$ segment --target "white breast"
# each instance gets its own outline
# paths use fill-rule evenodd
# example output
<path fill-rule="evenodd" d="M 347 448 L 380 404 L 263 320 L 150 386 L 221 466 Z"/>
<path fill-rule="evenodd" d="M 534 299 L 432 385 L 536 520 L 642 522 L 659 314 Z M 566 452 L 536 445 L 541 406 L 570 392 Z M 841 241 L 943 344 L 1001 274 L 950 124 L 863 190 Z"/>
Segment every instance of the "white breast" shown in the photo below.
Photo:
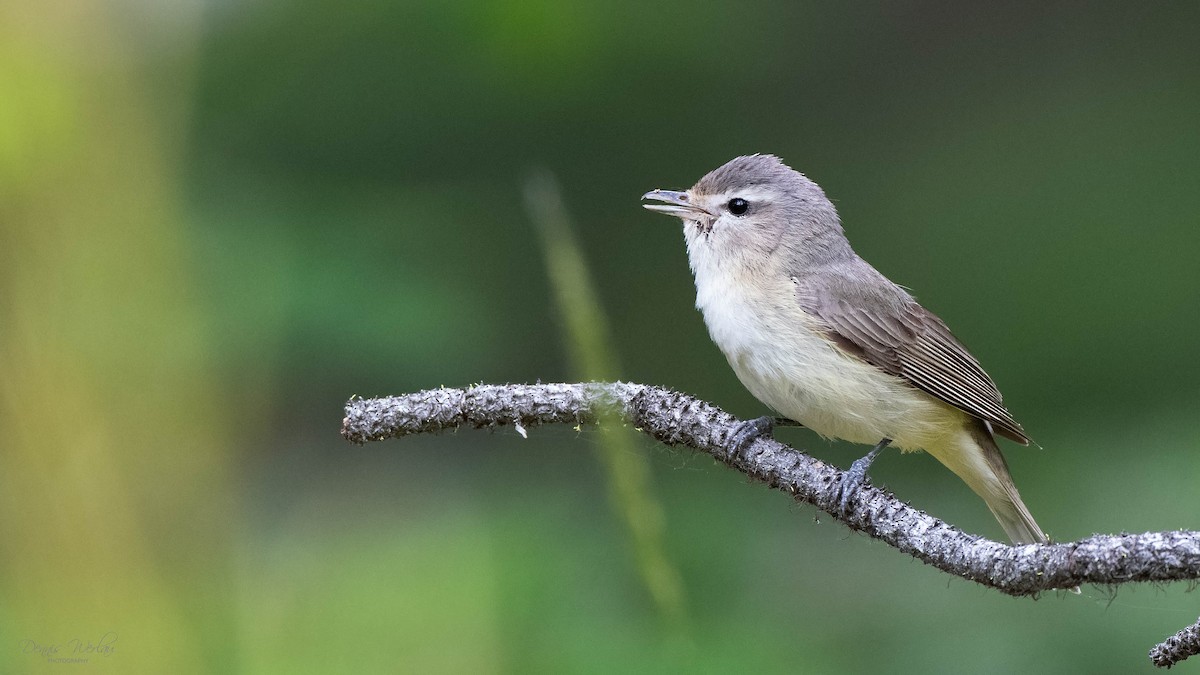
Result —
<path fill-rule="evenodd" d="M 910 450 L 934 446 L 948 434 L 960 432 L 965 414 L 871 365 L 840 350 L 820 332 L 819 321 L 802 310 L 795 296 L 793 281 L 787 274 L 770 269 L 769 263 L 757 268 L 729 264 L 729 260 L 712 256 L 704 241 L 689 242 L 689 252 L 697 286 L 697 307 L 702 313 L 712 338 L 724 354 L 742 383 L 755 397 L 784 416 L 795 419 L 823 436 L 870 444 L 889 437 L 897 447 Z"/>

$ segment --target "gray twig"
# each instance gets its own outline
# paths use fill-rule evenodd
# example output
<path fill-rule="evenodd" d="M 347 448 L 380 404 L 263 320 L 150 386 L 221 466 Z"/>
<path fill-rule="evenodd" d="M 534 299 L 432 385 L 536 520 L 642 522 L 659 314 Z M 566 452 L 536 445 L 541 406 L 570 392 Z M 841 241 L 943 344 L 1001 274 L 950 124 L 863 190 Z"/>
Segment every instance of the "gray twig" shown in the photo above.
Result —
<path fill-rule="evenodd" d="M 1156 666 L 1169 668 L 1193 655 L 1200 653 L 1200 620 L 1198 622 L 1181 630 L 1169 638 L 1154 646 L 1149 653 L 1149 657 Z"/>
<path fill-rule="evenodd" d="M 1046 590 L 1072 588 L 1084 583 L 1110 585 L 1134 582 L 1160 582 L 1200 578 L 1200 532 L 1183 531 L 1092 536 L 1075 542 L 1035 545 L 1011 546 L 972 535 L 899 501 L 890 493 L 867 485 L 851 500 L 848 517 L 841 514 L 837 491 L 842 471 L 766 436 L 757 440 L 741 453 L 732 453 L 725 441 L 739 421 L 715 406 L 691 396 L 659 387 L 625 383 L 589 383 L 583 384 L 483 385 L 462 389 L 443 388 L 394 397 L 351 400 L 346 404 L 342 435 L 354 444 L 462 427 L 488 428 L 511 424 L 526 430 L 547 423 L 594 424 L 608 412 L 668 445 L 683 445 L 708 453 L 728 465 L 821 510 L 855 530 L 863 532 L 941 570 L 1015 596 L 1034 596 Z M 1200 629 L 1193 625 L 1151 652 L 1156 665 L 1168 666 L 1198 651 Z"/>

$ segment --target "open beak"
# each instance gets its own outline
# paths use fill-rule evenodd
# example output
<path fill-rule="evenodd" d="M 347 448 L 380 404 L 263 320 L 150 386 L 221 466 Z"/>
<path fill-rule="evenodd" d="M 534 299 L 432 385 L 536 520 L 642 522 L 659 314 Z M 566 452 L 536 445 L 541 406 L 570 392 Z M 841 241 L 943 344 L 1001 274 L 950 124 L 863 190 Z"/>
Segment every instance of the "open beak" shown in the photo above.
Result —
<path fill-rule="evenodd" d="M 696 204 L 691 203 L 688 192 L 661 190 L 656 189 L 643 195 L 641 199 L 662 202 L 662 204 L 642 204 L 646 209 L 678 217 L 687 220 L 699 220 L 713 217 L 708 211 Z"/>

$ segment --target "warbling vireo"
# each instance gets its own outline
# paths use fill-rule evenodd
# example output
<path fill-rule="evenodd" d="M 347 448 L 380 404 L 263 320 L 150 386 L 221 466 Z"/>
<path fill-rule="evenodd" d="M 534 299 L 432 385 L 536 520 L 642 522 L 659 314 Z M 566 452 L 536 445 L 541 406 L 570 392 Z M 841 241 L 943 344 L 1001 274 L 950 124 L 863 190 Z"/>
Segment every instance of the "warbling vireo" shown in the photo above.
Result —
<path fill-rule="evenodd" d="M 697 292 L 696 303 L 712 337 L 747 390 L 770 408 L 826 437 L 877 445 L 849 471 L 842 493 L 843 511 L 877 453 L 890 444 L 904 451 L 925 450 L 965 481 L 985 501 L 1013 543 L 1045 543 L 1048 539 L 1021 500 L 993 434 L 999 434 L 1027 446 L 1030 439 L 1006 409 L 996 385 L 941 320 L 857 255 L 846 239 L 835 208 L 818 185 L 769 154 L 738 157 L 708 174 L 687 191 L 653 190 L 642 197 L 662 204 L 644 204 L 649 209 L 681 218 Z M 772 429 L 773 418 L 765 417 L 745 423 L 731 441 L 741 448 Z"/>

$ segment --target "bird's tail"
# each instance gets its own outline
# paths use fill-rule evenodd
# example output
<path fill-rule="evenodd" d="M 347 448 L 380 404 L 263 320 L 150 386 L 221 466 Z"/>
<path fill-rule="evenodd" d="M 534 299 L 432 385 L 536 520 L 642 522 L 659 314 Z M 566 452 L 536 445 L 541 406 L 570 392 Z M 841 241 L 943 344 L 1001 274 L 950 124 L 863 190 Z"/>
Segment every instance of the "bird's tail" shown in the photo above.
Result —
<path fill-rule="evenodd" d="M 972 421 L 967 433 L 960 437 L 960 443 L 929 452 L 967 483 L 970 488 L 983 499 L 1010 539 L 1015 544 L 1049 543 L 1048 537 L 1038 525 L 1023 502 L 1013 481 L 1006 462 L 991 433 L 980 423 Z"/>

